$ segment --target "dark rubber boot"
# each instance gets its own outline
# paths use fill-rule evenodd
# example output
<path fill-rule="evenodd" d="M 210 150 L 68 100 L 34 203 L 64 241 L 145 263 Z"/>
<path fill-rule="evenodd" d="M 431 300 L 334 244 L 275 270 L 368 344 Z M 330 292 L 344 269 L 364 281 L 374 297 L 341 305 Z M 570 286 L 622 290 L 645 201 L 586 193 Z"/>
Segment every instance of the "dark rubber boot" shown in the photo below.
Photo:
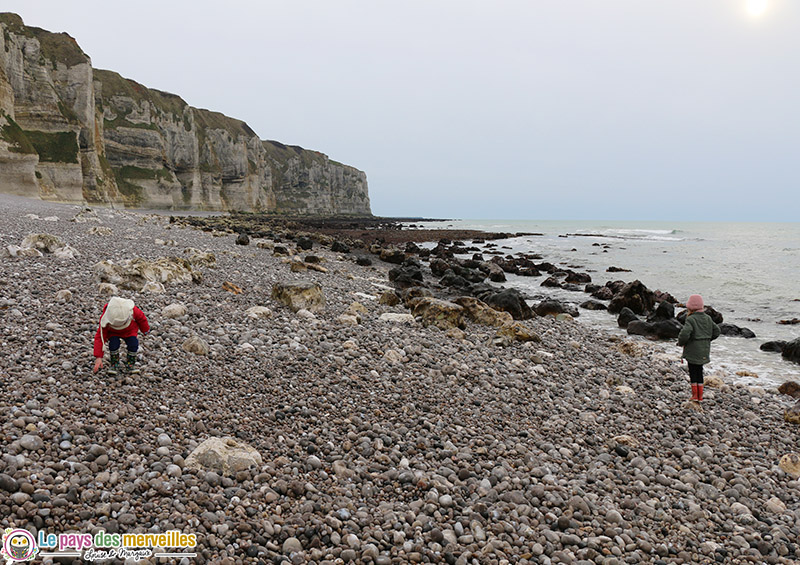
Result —
<path fill-rule="evenodd" d="M 107 372 L 108 375 L 117 375 L 119 370 L 120 358 L 119 351 L 110 351 L 110 357 L 109 366 Z"/>
<path fill-rule="evenodd" d="M 126 371 L 132 374 L 137 374 L 141 371 L 135 366 L 137 358 L 137 353 L 128 351 L 126 356 L 125 365 Z"/>

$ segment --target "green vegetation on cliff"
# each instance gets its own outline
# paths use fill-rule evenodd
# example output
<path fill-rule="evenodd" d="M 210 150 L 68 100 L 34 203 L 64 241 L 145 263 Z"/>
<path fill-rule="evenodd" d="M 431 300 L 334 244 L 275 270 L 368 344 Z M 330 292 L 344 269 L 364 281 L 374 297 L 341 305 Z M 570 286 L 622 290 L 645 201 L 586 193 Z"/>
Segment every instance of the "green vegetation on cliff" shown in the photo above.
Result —
<path fill-rule="evenodd" d="M 45 59 L 51 61 L 54 67 L 60 62 L 68 67 L 83 63 L 89 63 L 89 58 L 81 49 L 74 38 L 65 33 L 55 33 L 39 28 L 24 25 L 22 18 L 16 14 L 10 13 L 0 13 L 0 23 L 5 26 L 5 38 L 8 42 L 8 33 L 36 39 L 40 42 L 41 56 Z"/>
<path fill-rule="evenodd" d="M 10 116 L 2 112 L 0 117 L 7 123 L 0 128 L 0 138 L 9 144 L 9 151 L 25 154 L 38 154 L 40 162 L 78 163 L 79 146 L 76 133 L 71 131 L 65 132 L 24 131 Z"/>
<path fill-rule="evenodd" d="M 0 118 L 4 119 L 7 123 L 0 128 L 0 138 L 9 144 L 9 150 L 13 152 L 25 154 L 34 154 L 37 152 L 25 133 L 13 119 L 4 112 L 0 112 Z"/>
<path fill-rule="evenodd" d="M 162 180 L 166 182 L 172 182 L 175 180 L 172 172 L 165 168 L 157 169 L 149 169 L 132 166 L 124 166 L 116 168 L 112 168 L 119 192 L 123 195 L 127 206 L 138 206 L 143 204 L 146 199 L 146 189 L 135 182 L 150 180 L 155 181 Z"/>
<path fill-rule="evenodd" d="M 76 133 L 71 131 L 65 132 L 56 132 L 24 131 L 25 135 L 27 136 L 39 157 L 41 162 L 73 163 L 78 164 L 78 159 L 79 147 Z"/>

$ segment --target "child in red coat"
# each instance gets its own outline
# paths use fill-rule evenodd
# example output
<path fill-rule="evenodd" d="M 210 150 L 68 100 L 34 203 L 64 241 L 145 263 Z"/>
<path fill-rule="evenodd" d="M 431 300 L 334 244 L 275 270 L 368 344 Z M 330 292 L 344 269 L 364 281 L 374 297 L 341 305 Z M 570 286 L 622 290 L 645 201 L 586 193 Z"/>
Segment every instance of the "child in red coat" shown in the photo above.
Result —
<path fill-rule="evenodd" d="M 94 356 L 96 360 L 92 371 L 96 373 L 103 365 L 103 354 L 104 343 L 108 343 L 110 358 L 109 375 L 117 375 L 120 361 L 120 348 L 121 340 L 125 341 L 127 349 L 127 356 L 125 362 L 125 367 L 131 374 L 140 372 L 135 366 L 139 344 L 138 335 L 140 330 L 146 335 L 150 330 L 149 324 L 145 315 L 139 308 L 135 306 L 133 300 L 116 297 L 112 297 L 104 308 L 94 340 Z"/>

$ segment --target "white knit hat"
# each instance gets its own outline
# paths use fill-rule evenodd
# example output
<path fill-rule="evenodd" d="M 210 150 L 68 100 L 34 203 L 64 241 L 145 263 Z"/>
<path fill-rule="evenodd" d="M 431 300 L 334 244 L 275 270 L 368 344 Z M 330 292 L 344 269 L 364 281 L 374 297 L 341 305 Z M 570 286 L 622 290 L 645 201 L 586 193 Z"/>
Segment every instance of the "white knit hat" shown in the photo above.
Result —
<path fill-rule="evenodd" d="M 133 315 L 134 301 L 132 300 L 114 296 L 110 299 L 105 311 L 102 316 L 100 322 L 101 327 L 109 326 L 114 329 L 120 330 L 126 328 L 132 320 Z"/>

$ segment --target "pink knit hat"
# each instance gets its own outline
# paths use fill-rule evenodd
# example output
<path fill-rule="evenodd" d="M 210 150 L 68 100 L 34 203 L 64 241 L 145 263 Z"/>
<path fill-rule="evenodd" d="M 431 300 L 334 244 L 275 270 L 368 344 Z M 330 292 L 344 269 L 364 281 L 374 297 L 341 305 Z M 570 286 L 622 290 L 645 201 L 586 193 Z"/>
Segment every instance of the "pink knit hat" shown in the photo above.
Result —
<path fill-rule="evenodd" d="M 687 309 L 693 311 L 703 311 L 704 305 L 703 299 L 699 294 L 695 294 L 690 296 L 686 304 Z"/>

